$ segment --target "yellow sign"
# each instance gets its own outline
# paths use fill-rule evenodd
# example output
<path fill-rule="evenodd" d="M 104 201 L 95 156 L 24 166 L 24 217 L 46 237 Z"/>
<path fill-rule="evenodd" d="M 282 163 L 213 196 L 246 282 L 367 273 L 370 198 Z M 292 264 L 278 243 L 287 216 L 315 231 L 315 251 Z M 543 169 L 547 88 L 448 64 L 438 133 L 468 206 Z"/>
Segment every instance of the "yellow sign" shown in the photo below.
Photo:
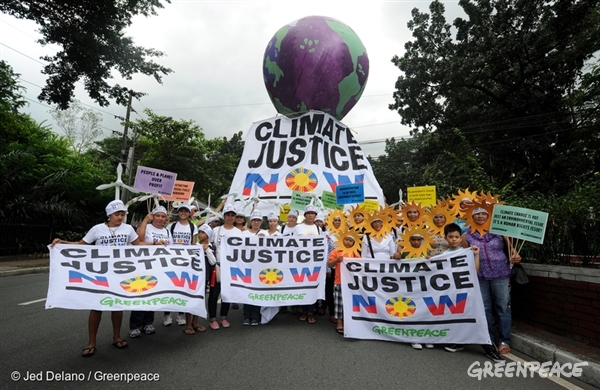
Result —
<path fill-rule="evenodd" d="M 407 193 L 408 202 L 420 203 L 422 207 L 432 206 L 436 204 L 436 186 L 421 186 L 419 187 L 409 187 Z"/>
<path fill-rule="evenodd" d="M 380 205 L 380 204 L 378 200 L 368 199 L 362 204 L 365 209 L 370 213 L 376 212 L 379 209 Z"/>

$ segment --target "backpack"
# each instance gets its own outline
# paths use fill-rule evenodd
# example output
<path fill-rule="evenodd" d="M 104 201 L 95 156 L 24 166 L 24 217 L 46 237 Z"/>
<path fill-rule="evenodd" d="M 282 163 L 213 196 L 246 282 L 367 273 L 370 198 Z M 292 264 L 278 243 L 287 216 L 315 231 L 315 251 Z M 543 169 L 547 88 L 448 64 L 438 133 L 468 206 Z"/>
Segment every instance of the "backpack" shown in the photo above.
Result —
<path fill-rule="evenodd" d="M 195 243 L 192 242 L 194 235 L 194 226 L 191 222 L 187 223 L 189 224 L 191 237 L 190 241 L 190 245 L 194 245 Z M 171 238 L 172 237 L 173 237 L 175 227 L 178 222 L 176 222 L 170 225 Z"/>

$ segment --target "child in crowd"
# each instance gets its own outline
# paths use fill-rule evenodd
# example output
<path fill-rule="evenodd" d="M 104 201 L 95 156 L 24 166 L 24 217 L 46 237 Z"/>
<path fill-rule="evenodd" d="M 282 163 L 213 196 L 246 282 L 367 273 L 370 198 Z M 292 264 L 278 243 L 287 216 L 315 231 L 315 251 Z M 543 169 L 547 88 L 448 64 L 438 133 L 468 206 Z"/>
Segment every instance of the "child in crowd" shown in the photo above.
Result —
<path fill-rule="evenodd" d="M 334 289 L 333 293 L 334 309 L 334 315 L 337 321 L 336 324 L 336 331 L 342 335 L 344 334 L 343 315 L 343 306 L 341 284 L 341 270 L 339 269 L 339 265 L 345 257 L 348 258 L 356 258 L 360 257 L 358 251 L 353 252 L 349 250 L 355 246 L 355 238 L 350 232 L 340 234 L 340 238 L 342 238 L 342 247 L 339 247 L 333 250 L 329 256 L 327 266 L 332 269 L 334 269 Z"/>

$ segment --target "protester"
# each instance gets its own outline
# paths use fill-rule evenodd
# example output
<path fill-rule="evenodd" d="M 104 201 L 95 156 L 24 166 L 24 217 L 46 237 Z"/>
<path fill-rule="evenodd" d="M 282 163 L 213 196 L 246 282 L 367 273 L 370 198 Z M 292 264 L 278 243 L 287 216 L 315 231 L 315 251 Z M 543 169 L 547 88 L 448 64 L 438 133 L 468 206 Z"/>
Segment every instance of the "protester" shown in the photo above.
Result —
<path fill-rule="evenodd" d="M 361 253 L 363 258 L 392 259 L 400 259 L 400 254 L 395 240 L 392 234 L 383 230 L 383 220 L 384 216 L 379 214 L 373 214 L 370 218 L 368 227 L 363 238 Z"/>
<path fill-rule="evenodd" d="M 512 274 L 511 264 L 521 262 L 521 257 L 513 248 L 508 238 L 487 232 L 481 232 L 481 227 L 487 224 L 489 219 L 489 211 L 484 207 L 478 206 L 475 202 L 471 212 L 473 224 L 463 236 L 462 247 L 477 246 L 480 250 L 480 269 L 478 273 L 480 287 L 484 305 L 489 334 L 492 342 L 496 341 L 492 316 L 492 306 L 495 310 L 498 320 L 499 335 L 498 339 L 499 343 L 497 349 L 494 342 L 492 346 L 484 345 L 485 355 L 495 360 L 496 350 L 501 354 L 510 353 L 511 324 L 512 320 L 510 302 L 510 278 Z M 505 248 L 508 249 L 509 257 L 505 253 Z"/>
<path fill-rule="evenodd" d="M 198 230 L 196 225 L 190 222 L 190 218 L 192 214 L 192 207 L 187 204 L 181 204 L 177 210 L 178 216 L 178 221 L 170 225 L 169 229 L 171 233 L 172 243 L 176 245 L 193 245 L 196 243 Z M 181 312 L 177 316 L 176 321 L 179 326 L 183 326 L 186 325 L 186 317 L 185 313 Z M 171 312 L 165 312 L 164 315 L 163 326 L 169 326 L 172 324 Z"/>
<path fill-rule="evenodd" d="M 268 221 L 268 229 L 264 230 L 261 230 L 258 235 L 261 236 L 280 236 L 281 234 L 278 229 L 279 227 L 279 220 L 278 216 L 274 212 L 270 212 L 267 219 Z"/>
<path fill-rule="evenodd" d="M 281 233 L 281 234 L 285 236 L 289 236 L 294 235 L 298 217 L 299 214 L 297 210 L 290 210 L 287 217 L 288 223 L 282 226 Z"/>
<path fill-rule="evenodd" d="M 244 304 L 243 307 L 243 325 L 246 326 L 250 325 L 253 326 L 259 325 L 261 321 L 260 306 L 249 304 Z M 253 210 L 250 216 L 250 228 L 244 231 L 243 234 L 248 235 L 252 235 L 256 236 L 261 232 L 260 227 L 262 223 L 262 213 L 258 210 Z"/>
<path fill-rule="evenodd" d="M 357 242 L 358 234 L 352 231 L 348 231 L 340 233 L 339 238 L 342 242 L 341 246 L 333 250 L 329 256 L 327 266 L 334 269 L 339 268 L 339 264 L 346 258 L 356 258 L 360 257 L 358 249 L 359 246 Z M 343 305 L 341 283 L 341 272 L 337 272 L 335 275 L 333 292 L 334 310 L 334 314 L 336 321 L 336 331 L 342 335 L 344 334 L 343 315 Z"/>
<path fill-rule="evenodd" d="M 143 245 L 152 245 L 154 242 L 142 242 L 133 227 L 123 222 L 127 213 L 125 204 L 119 200 L 109 202 L 105 209 L 109 221 L 93 226 L 83 238 L 76 242 L 69 242 L 57 238 L 52 241 L 51 248 L 58 244 L 68 244 L 110 246 Z M 88 319 L 88 328 L 89 338 L 87 346 L 82 350 L 82 357 L 90 357 L 94 355 L 97 347 L 97 335 L 103 311 L 91 310 Z M 120 337 L 120 332 L 123 315 L 123 311 L 111 311 L 111 317 L 113 332 L 113 340 L 112 345 L 120 349 L 128 347 L 128 343 Z"/>
<path fill-rule="evenodd" d="M 212 238 L 212 242 L 217 251 L 215 256 L 216 260 L 217 270 L 220 271 L 220 264 L 219 253 L 221 241 L 226 237 L 242 235 L 242 231 L 234 226 L 236 215 L 235 208 L 230 204 L 226 204 L 223 209 L 224 224 L 213 230 Z M 227 318 L 230 306 L 230 303 L 221 301 L 220 310 L 220 327 L 217 321 L 217 306 L 221 291 L 221 284 L 220 279 L 214 285 L 210 287 L 208 303 L 209 327 L 214 330 L 218 330 L 221 326 L 224 328 L 229 328 L 230 324 Z"/>
<path fill-rule="evenodd" d="M 153 209 L 140 223 L 136 232 L 146 242 L 151 242 L 157 245 L 168 245 L 172 243 L 171 236 L 168 229 L 165 227 L 169 219 L 167 209 L 161 205 Z M 129 336 L 132 338 L 140 337 L 142 332 L 146 334 L 151 334 L 155 333 L 155 329 L 153 325 L 155 312 L 153 311 L 138 311 L 134 310 L 130 313 L 129 326 L 130 331 Z"/>
<path fill-rule="evenodd" d="M 312 205 L 310 204 L 304 207 L 304 222 L 296 226 L 294 235 L 299 236 L 304 236 L 319 235 L 323 233 L 318 226 L 314 222 L 317 215 L 317 209 Z M 302 314 L 299 319 L 304 322 L 305 321 L 311 324 L 317 323 L 314 317 L 314 313 L 316 302 L 315 303 L 307 305 L 302 306 Z"/>

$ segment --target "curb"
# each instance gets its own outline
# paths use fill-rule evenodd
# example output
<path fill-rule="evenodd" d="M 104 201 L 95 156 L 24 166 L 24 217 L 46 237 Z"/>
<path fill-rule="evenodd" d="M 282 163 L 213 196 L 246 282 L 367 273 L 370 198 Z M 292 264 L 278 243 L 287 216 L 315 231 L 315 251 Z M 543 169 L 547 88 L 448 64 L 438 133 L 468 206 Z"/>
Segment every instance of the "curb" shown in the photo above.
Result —
<path fill-rule="evenodd" d="M 41 267 L 21 268 L 12 268 L 0 271 L 0 277 L 4 277 L 15 276 L 30 274 L 45 273 L 49 273 L 49 267 Z"/>
<path fill-rule="evenodd" d="M 532 357 L 540 362 L 550 361 L 554 362 L 558 362 L 561 366 L 567 363 L 573 364 L 587 362 L 588 365 L 583 367 L 581 377 L 578 378 L 579 380 L 600 389 L 600 364 L 590 360 L 584 356 L 572 352 L 561 350 L 556 346 L 547 342 L 537 339 L 531 335 L 513 331 L 511 337 L 511 344 L 515 349 Z"/>

